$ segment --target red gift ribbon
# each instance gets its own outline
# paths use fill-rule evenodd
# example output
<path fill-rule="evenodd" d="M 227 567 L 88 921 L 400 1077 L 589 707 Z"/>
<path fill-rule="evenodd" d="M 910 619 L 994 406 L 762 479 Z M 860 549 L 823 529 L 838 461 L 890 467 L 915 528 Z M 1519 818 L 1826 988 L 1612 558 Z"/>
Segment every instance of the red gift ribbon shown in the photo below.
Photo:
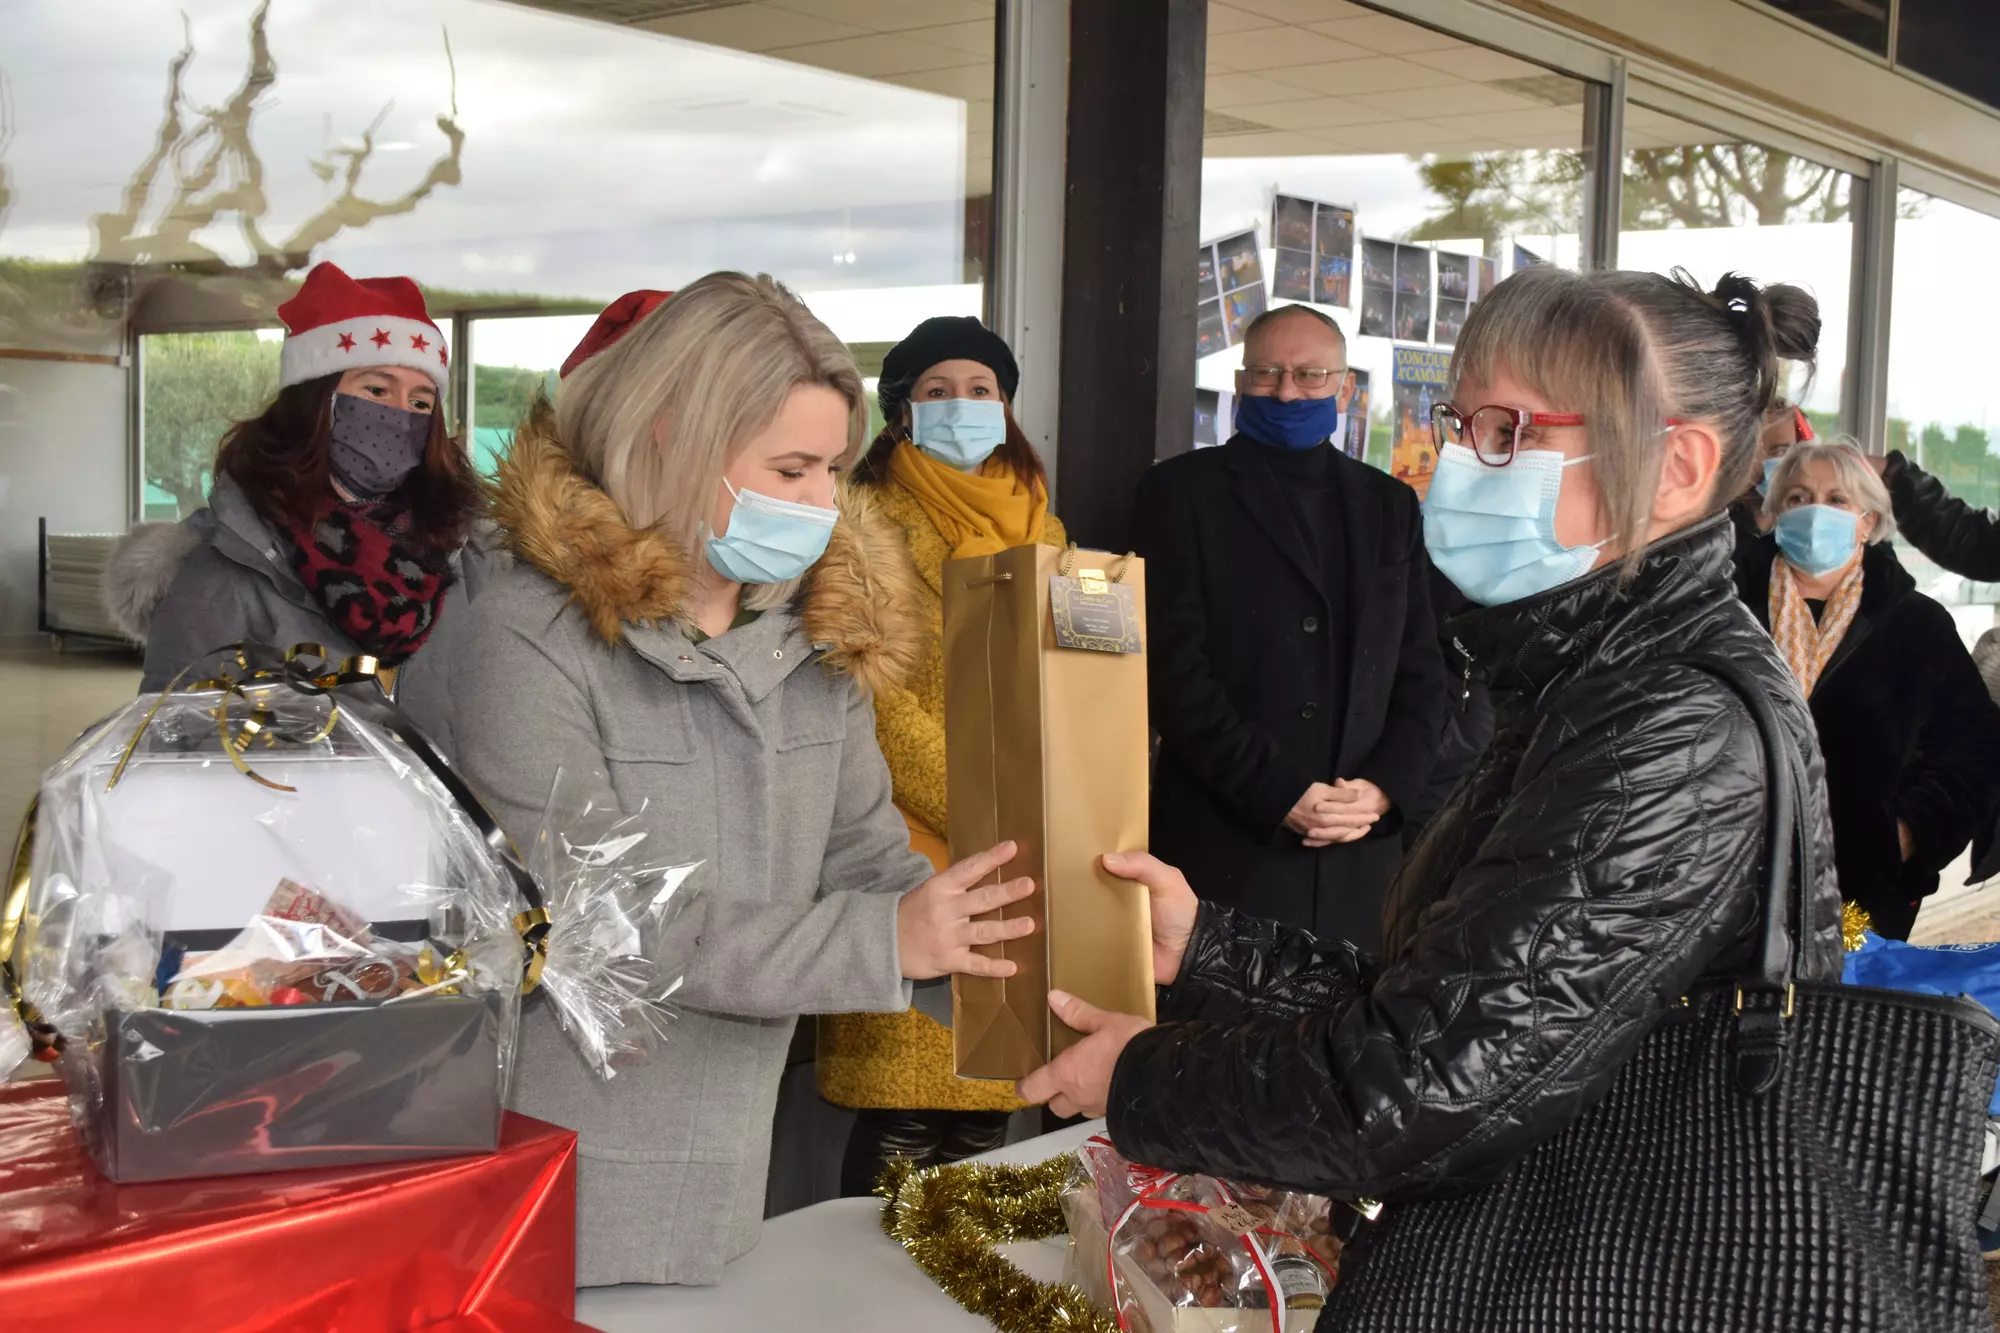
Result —
<path fill-rule="evenodd" d="M 1192 1201 L 1159 1197 L 1183 1176 L 1169 1171 L 1127 1162 L 1127 1170 L 1146 1182 L 1109 1230 L 1106 1257 L 1107 1280 L 1117 1322 L 1122 1331 L 1130 1328 L 1121 1303 L 1117 1299 L 1118 1279 L 1115 1267 L 1116 1234 L 1140 1208 L 1186 1211 L 1206 1215 L 1211 1211 L 1207 1206 Z M 1282 1291 L 1272 1271 L 1263 1246 L 1254 1239 L 1258 1234 L 1282 1238 L 1287 1234 L 1262 1226 L 1239 1235 L 1269 1293 L 1273 1333 L 1284 1333 L 1285 1306 Z M 1239 1202 L 1226 1182 L 1217 1178 L 1214 1183 L 1227 1204 Z M 1101 1146 L 1116 1153 L 1115 1145 L 1102 1136 L 1093 1136 L 1085 1146 Z M 1325 1269 L 1325 1263 L 1308 1248 L 1308 1257 Z"/>

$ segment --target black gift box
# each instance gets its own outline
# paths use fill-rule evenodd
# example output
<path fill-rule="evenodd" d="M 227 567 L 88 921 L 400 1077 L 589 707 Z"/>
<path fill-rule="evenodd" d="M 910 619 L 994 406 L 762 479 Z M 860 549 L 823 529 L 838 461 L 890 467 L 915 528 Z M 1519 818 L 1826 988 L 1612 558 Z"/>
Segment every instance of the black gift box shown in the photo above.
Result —
<path fill-rule="evenodd" d="M 83 1112 L 86 1144 L 100 1169 L 114 1181 L 131 1182 L 371 1163 L 494 1151 L 498 1141 L 504 1073 L 501 1052 L 504 1030 L 514 1017 L 510 996 L 498 992 L 471 996 L 434 995 L 377 1004 L 347 1003 L 219 1010 L 118 1009 L 107 1012 L 108 1040 L 67 1058 L 88 1061 L 103 1094 Z"/>

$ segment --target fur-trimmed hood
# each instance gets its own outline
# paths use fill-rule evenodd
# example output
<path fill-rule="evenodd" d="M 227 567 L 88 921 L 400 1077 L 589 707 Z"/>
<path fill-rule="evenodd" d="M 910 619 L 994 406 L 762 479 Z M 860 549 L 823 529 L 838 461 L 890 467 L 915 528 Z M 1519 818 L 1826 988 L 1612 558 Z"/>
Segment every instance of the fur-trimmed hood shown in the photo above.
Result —
<path fill-rule="evenodd" d="M 672 621 L 692 586 L 694 575 L 688 556 L 661 532 L 631 527 L 613 499 L 581 473 L 558 437 L 553 408 L 544 401 L 531 410 L 498 468 L 491 503 L 503 543 L 518 558 L 565 588 L 600 640 L 619 643 L 626 625 Z M 869 692 L 905 682 L 926 651 L 926 630 L 915 610 L 921 585 L 899 528 L 876 512 L 871 499 L 845 487 L 838 501 L 841 514 L 825 554 L 807 575 L 795 610 L 813 642 L 831 645 L 827 663 L 851 675 Z"/>

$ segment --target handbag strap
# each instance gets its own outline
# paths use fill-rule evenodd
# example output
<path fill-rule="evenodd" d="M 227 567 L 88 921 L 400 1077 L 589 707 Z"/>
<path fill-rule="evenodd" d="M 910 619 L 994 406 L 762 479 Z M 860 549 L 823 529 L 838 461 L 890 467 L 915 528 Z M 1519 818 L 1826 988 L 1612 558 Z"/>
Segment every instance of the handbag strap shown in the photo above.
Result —
<path fill-rule="evenodd" d="M 1783 1063 L 1787 1021 L 1792 1015 L 1797 962 L 1802 948 L 1793 924 L 1803 930 L 1811 884 L 1815 882 L 1814 852 L 1801 815 L 1802 766 L 1798 752 L 1765 691 L 1735 661 L 1713 654 L 1681 654 L 1662 659 L 1665 663 L 1694 667 L 1726 683 L 1745 705 L 1757 729 L 1765 758 L 1767 863 L 1762 895 L 1760 940 L 1755 962 L 1735 990 L 1735 1075 L 1740 1090 L 1755 1095 L 1774 1087 Z"/>

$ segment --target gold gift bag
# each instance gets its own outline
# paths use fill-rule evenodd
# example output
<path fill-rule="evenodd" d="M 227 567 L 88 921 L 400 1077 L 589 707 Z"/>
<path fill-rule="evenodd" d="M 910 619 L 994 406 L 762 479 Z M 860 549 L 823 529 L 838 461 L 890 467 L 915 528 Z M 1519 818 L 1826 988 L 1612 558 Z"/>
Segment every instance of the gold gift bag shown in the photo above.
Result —
<path fill-rule="evenodd" d="M 1149 903 L 1144 887 L 1111 877 L 1098 862 L 1102 853 L 1147 847 L 1149 734 L 1143 633 L 1144 569 L 1137 558 L 1027 544 L 996 555 L 948 561 L 944 567 L 944 650 L 949 838 L 954 861 L 1012 838 L 1018 857 L 995 875 L 994 882 L 1028 875 L 1038 892 L 1001 913 L 1035 918 L 1035 934 L 983 950 L 1019 965 L 1013 978 L 953 977 L 953 1026 L 956 1074 L 971 1078 L 1019 1078 L 1080 1038 L 1048 1010 L 1047 991 L 1060 988 L 1106 1010 L 1154 1016 Z"/>

